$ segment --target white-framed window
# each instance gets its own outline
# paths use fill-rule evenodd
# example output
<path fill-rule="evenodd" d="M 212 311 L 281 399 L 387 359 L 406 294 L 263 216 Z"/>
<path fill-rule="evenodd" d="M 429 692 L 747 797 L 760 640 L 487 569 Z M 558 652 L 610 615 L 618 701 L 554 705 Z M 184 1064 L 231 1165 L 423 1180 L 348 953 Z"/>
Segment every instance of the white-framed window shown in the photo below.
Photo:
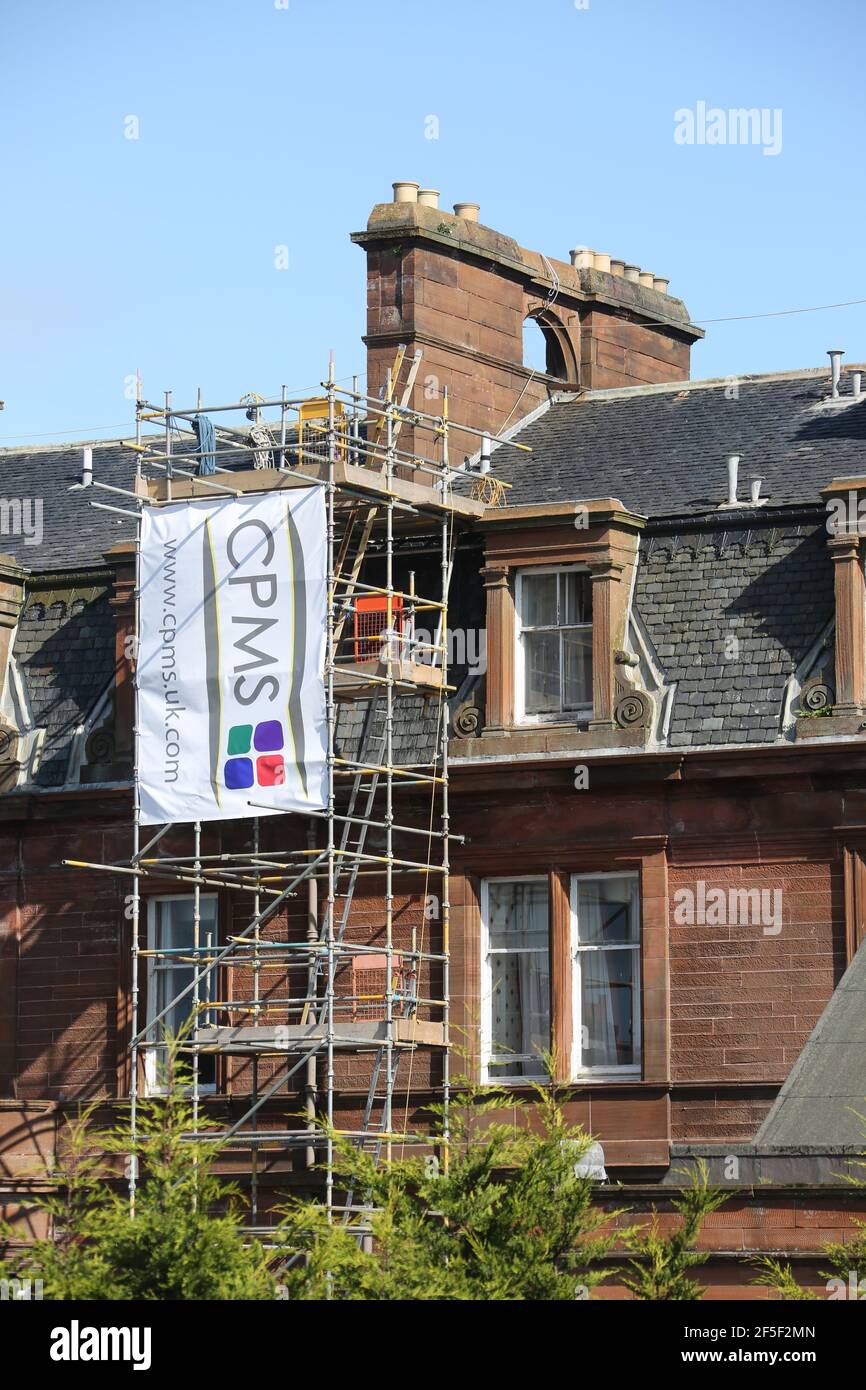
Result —
<path fill-rule="evenodd" d="M 175 997 L 193 981 L 194 971 L 191 954 L 195 936 L 194 895 L 160 895 L 149 898 L 147 906 L 148 949 L 166 954 L 148 956 L 146 1001 L 148 1026 L 145 1055 L 145 1079 L 148 1093 L 159 1092 L 165 1047 L 161 1040 L 167 1031 L 177 1033 L 192 1011 L 194 990 L 175 1002 Z M 201 894 L 199 901 L 199 946 L 213 946 L 217 940 L 217 894 Z M 214 1091 L 216 1076 L 214 1054 L 199 1054 L 199 1088 Z M 199 983 L 200 1002 L 213 997 L 211 971 Z M 166 1008 L 165 1018 L 159 1017 Z"/>
<path fill-rule="evenodd" d="M 489 878 L 482 882 L 482 996 L 481 1001 L 482 1081 L 489 1082 L 545 1079 L 546 1073 L 543 1055 L 550 1050 L 549 918 L 548 887 L 546 876 L 515 878 Z"/>
<path fill-rule="evenodd" d="M 515 711 L 517 722 L 533 722 L 592 713 L 592 607 L 590 574 L 579 566 L 562 567 L 536 567 L 517 571 L 515 590 L 516 622 Z"/>
<path fill-rule="evenodd" d="M 640 925 L 639 878 L 637 873 L 574 874 L 571 884 L 574 1052 L 571 1075 L 605 1077 L 641 1074 Z"/>

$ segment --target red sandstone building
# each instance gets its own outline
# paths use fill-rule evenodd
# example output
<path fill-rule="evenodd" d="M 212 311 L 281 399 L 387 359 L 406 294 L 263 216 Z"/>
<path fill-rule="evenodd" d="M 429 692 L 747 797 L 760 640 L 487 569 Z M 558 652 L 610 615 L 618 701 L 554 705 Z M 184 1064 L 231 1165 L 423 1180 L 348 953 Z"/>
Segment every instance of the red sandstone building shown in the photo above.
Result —
<path fill-rule="evenodd" d="M 866 400 L 856 374 L 815 369 L 713 381 L 689 381 L 689 348 L 702 335 L 662 278 L 580 248 L 567 261 L 530 252 L 479 222 L 473 204 L 448 214 L 403 184 L 354 237 L 367 256 L 369 394 L 381 388 L 398 344 L 423 355 L 410 406 L 431 412 L 447 387 L 451 419 L 511 439 L 493 449 L 490 470 L 508 489 L 457 536 L 451 598 L 458 688 L 450 703 L 451 825 L 465 839 L 452 858 L 451 1013 L 476 1077 L 520 1089 L 540 1073 L 539 1049 L 554 1049 L 571 1116 L 601 1140 L 608 1174 L 634 1209 L 665 1208 L 666 1191 L 693 1157 L 705 1154 L 731 1199 L 705 1226 L 707 1285 L 716 1296 L 755 1296 L 744 1254 L 782 1251 L 816 1284 L 821 1244 L 843 1237 L 866 1204 L 843 1180 L 864 1144 L 856 1115 L 866 1093 L 864 906 L 866 902 L 866 599 L 857 506 L 866 489 Z M 5 498 L 44 496 L 43 543 L 7 535 L 0 583 L 2 902 L 0 906 L 0 1178 L 4 1200 L 26 1231 L 34 1157 L 50 1155 L 65 1110 L 83 1099 L 119 1100 L 129 1091 L 130 947 L 124 888 L 115 877 L 66 869 L 63 859 L 117 862 L 126 854 L 131 811 L 133 564 L 128 523 L 90 508 L 79 489 L 80 449 L 58 446 L 0 455 Z M 399 733 L 408 756 L 435 736 L 424 699 L 404 700 Z M 97 476 L 128 487 L 135 460 L 119 443 L 92 446 Z M 215 1064 L 212 1101 L 231 1113 L 246 1085 L 243 1066 Z M 407 1104 L 415 1115 L 440 1084 L 435 1060 L 414 1065 Z M 355 894 L 355 930 L 377 941 L 377 889 Z M 186 910 L 156 882 L 147 911 L 150 924 Z M 364 1088 L 348 1067 L 340 1099 L 346 1116 L 362 1108 Z M 488 462 L 468 432 L 457 443 L 471 480 Z M 273 1191 L 306 1177 L 300 1157 L 268 1172 Z M 402 902 L 407 931 L 425 915 L 421 885 Z M 527 326 L 541 335 L 545 357 L 535 368 L 523 359 Z M 231 931 L 232 904 L 220 898 L 211 911 L 218 940 Z M 146 1009 L 155 1010 L 160 981 L 145 981 Z M 414 552 L 400 559 L 405 572 L 425 565 Z M 234 832 L 214 827 L 212 845 L 226 845 Z"/>

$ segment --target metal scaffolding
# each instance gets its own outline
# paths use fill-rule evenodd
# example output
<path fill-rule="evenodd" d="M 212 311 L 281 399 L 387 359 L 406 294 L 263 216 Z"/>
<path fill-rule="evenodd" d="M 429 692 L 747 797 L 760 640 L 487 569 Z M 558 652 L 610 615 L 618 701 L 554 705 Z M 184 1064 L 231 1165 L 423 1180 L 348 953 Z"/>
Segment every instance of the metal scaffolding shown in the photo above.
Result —
<path fill-rule="evenodd" d="M 276 1159 L 320 1188 L 330 1218 L 349 1220 L 354 1194 L 335 1189 L 335 1131 L 387 1161 L 395 1143 L 412 1142 L 407 1127 L 411 1064 L 405 1069 L 406 1118 L 394 1113 L 402 1059 L 429 1052 L 446 1114 L 449 1094 L 449 870 L 451 842 L 448 765 L 448 600 L 456 532 L 480 516 L 490 502 L 489 447 L 481 433 L 460 424 L 461 435 L 477 435 L 484 476 L 450 464 L 447 392 L 441 416 L 419 413 L 410 403 L 420 358 L 400 350 L 381 399 L 336 384 L 333 360 L 319 396 L 265 400 L 250 394 L 233 404 L 176 409 L 168 392 L 161 405 L 137 401 L 134 487 L 129 491 L 93 480 L 93 487 L 133 498 L 134 510 L 106 501 L 92 505 L 141 517 L 142 509 L 193 498 L 233 497 L 276 488 L 325 485 L 327 523 L 327 810 L 311 815 L 282 814 L 208 826 L 166 824 L 144 841 L 139 818 L 138 729 L 131 856 L 125 862 L 77 864 L 130 879 L 131 956 L 129 1078 L 133 1140 L 140 1097 L 162 1048 L 165 1024 L 191 1015 L 183 1046 L 191 1059 L 194 1127 L 189 1139 L 217 1138 L 229 1154 L 248 1152 L 250 1230 L 263 1234 L 259 1176 Z M 192 898 L 192 938 L 177 944 L 147 936 L 146 901 L 169 886 Z M 395 716 L 404 700 L 423 701 L 435 738 L 415 761 L 404 761 L 395 750 Z M 419 593 L 410 557 L 419 537 L 435 549 L 433 593 Z M 340 1124 L 341 1067 L 350 1058 L 358 1104 L 351 1124 Z M 424 904 L 420 923 L 397 929 L 396 896 L 401 885 Z M 232 902 L 232 921 L 208 933 L 203 906 L 205 893 Z M 199 471 L 204 454 L 193 421 L 199 414 L 218 418 L 208 474 Z M 373 925 L 357 926 L 352 908 L 362 882 L 378 892 Z M 153 983 L 159 970 L 184 982 L 156 1009 Z M 297 1114 L 268 1119 L 287 1097 L 302 1107 Z M 305 927 L 300 933 L 288 909 L 305 898 Z M 222 1118 L 218 1130 L 201 1126 L 204 1109 Z M 238 901 L 249 904 L 244 926 L 234 929 Z M 433 640 L 421 640 L 417 619 L 424 614 Z M 411 427 L 413 449 L 400 449 L 403 426 Z M 129 1173 L 130 1201 L 135 1209 L 135 1163 Z M 204 852 L 207 835 L 219 840 L 217 852 Z"/>

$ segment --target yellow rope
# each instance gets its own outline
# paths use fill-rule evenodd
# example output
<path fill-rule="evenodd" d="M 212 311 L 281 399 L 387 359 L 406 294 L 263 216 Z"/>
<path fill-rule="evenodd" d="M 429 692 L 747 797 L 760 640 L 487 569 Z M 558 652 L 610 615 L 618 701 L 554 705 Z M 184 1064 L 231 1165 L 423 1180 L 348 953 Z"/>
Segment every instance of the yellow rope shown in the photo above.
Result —
<path fill-rule="evenodd" d="M 473 478 L 471 486 L 471 496 L 473 500 L 480 501 L 491 507 L 501 507 L 504 503 L 506 486 L 501 480 L 491 475 L 482 475 Z"/>

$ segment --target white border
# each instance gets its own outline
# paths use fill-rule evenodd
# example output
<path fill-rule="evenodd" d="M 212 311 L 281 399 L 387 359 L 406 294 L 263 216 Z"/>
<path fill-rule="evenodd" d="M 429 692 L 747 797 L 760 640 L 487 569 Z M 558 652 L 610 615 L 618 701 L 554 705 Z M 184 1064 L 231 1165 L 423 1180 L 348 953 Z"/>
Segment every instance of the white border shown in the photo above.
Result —
<path fill-rule="evenodd" d="M 489 887 L 490 883 L 525 882 L 541 882 L 548 885 L 548 874 L 526 874 L 522 875 L 496 875 L 482 879 L 480 900 L 481 916 L 480 948 L 481 952 L 480 989 L 480 1075 L 483 1084 L 530 1084 L 534 1081 L 546 1079 L 543 1071 L 536 1077 L 524 1076 L 490 1075 L 490 1060 L 492 1052 L 492 1010 L 493 976 L 489 948 Z M 549 931 L 550 913 L 549 890 L 548 886 L 548 953 L 550 965 L 550 940 Z"/>

